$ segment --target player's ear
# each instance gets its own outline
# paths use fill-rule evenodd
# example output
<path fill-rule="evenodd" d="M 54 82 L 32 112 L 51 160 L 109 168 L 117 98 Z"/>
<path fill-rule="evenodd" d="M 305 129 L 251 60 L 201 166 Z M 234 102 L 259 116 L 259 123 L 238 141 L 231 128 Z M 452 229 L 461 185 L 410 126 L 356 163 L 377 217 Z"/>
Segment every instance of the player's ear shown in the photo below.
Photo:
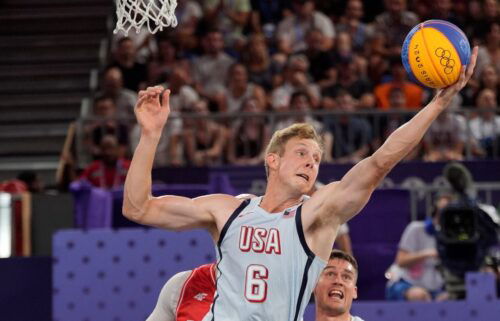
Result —
<path fill-rule="evenodd" d="M 355 286 L 354 289 L 353 299 L 357 299 L 358 296 L 357 291 L 357 286 Z"/>
<path fill-rule="evenodd" d="M 266 156 L 266 161 L 267 165 L 270 170 L 272 169 L 275 170 L 278 168 L 280 159 L 278 154 L 274 153 L 268 153 Z"/>

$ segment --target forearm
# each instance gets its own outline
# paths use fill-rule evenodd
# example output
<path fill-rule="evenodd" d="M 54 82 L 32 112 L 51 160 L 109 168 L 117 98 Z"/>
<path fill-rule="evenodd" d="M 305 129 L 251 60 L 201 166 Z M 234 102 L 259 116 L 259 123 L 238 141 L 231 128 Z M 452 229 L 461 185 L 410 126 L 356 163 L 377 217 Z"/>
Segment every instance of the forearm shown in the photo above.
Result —
<path fill-rule="evenodd" d="M 428 258 L 428 254 L 424 252 L 419 252 L 413 253 L 407 252 L 403 253 L 399 252 L 396 258 L 396 264 L 397 264 L 401 267 L 405 268 L 409 268 L 414 265 L 423 261 Z"/>
<path fill-rule="evenodd" d="M 388 171 L 391 169 L 418 145 L 421 140 L 432 123 L 444 109 L 444 105 L 434 100 L 430 103 L 405 124 L 392 133 L 385 142 L 373 155 L 374 158 L 378 165 Z"/>
<path fill-rule="evenodd" d="M 151 198 L 151 187 L 152 183 L 151 174 L 155 153 L 160 137 L 145 135 L 143 134 L 136 149 L 126 178 L 124 190 L 124 195 L 123 212 L 125 216 L 133 220 L 138 220 L 145 214 L 148 202 Z"/>

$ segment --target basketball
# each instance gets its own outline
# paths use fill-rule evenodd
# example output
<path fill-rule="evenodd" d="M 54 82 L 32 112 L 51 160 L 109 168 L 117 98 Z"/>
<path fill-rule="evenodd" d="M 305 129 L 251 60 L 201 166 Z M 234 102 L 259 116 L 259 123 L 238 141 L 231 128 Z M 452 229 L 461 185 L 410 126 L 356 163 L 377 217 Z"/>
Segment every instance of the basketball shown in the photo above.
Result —
<path fill-rule="evenodd" d="M 465 34 L 455 25 L 443 20 L 428 20 L 415 26 L 405 38 L 402 48 L 402 61 L 410 79 L 421 85 L 432 88 L 443 88 L 454 84 L 459 78 L 462 66 L 467 65 L 470 60 L 471 51 L 469 42 Z"/>

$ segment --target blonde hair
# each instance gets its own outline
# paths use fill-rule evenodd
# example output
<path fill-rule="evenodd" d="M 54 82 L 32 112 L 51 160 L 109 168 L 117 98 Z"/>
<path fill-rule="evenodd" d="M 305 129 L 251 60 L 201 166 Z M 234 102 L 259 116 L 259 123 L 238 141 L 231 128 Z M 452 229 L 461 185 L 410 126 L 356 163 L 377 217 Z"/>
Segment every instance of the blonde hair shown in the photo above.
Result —
<path fill-rule="evenodd" d="M 324 149 L 323 142 L 321 138 L 317 133 L 312 125 L 305 123 L 297 123 L 280 130 L 277 130 L 273 135 L 265 151 L 265 155 L 272 153 L 278 154 L 280 156 L 284 155 L 285 147 L 286 143 L 291 139 L 295 137 L 302 139 L 311 139 L 317 142 L 323 154 Z M 269 173 L 267 162 L 265 162 L 266 177 Z"/>

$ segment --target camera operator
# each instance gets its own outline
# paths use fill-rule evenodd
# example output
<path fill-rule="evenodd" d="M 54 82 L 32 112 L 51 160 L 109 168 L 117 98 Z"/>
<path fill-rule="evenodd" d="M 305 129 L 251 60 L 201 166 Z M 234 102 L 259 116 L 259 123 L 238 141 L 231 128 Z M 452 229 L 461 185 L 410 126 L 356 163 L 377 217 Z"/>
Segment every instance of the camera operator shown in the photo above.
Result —
<path fill-rule="evenodd" d="M 443 193 L 437 197 L 432 215 L 432 217 L 424 221 L 413 221 L 405 228 L 398 247 L 395 263 L 389 271 L 389 280 L 386 291 L 386 298 L 389 300 L 404 301 L 430 301 L 435 300 L 440 301 L 446 298 L 446 294 L 443 290 L 444 283 L 440 273 L 437 269 L 439 263 L 435 237 L 440 211 L 447 206 L 453 196 L 448 193 Z"/>
<path fill-rule="evenodd" d="M 494 256 L 490 255 L 491 251 L 499 245 L 499 218 L 495 208 L 489 205 L 479 203 L 473 196 L 474 183 L 470 173 L 461 163 L 451 163 L 444 168 L 444 175 L 454 190 L 454 200 L 443 208 L 439 216 L 439 227 L 436 234 L 437 246 L 445 287 L 450 299 L 465 299 L 465 287 L 464 280 L 466 272 L 483 271 L 488 269 L 495 271 L 498 281 L 498 263 Z"/>

